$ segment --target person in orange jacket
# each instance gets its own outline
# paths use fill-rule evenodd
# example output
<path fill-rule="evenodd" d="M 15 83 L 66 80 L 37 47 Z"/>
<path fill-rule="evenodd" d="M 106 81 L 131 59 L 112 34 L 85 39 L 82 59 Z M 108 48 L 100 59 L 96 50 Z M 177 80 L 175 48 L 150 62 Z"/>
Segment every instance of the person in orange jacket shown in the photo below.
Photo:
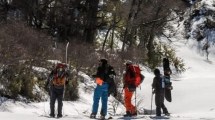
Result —
<path fill-rule="evenodd" d="M 124 82 L 124 99 L 126 110 L 126 114 L 123 116 L 127 117 L 136 116 L 137 114 L 136 106 L 133 105 L 131 101 L 134 91 L 135 93 L 136 87 L 136 86 L 133 81 L 135 81 L 135 73 L 132 72 L 130 68 L 131 68 L 130 66 L 132 65 L 132 61 L 131 63 L 130 61 L 126 63 L 126 71 L 124 75 L 124 79 L 123 84 Z"/>

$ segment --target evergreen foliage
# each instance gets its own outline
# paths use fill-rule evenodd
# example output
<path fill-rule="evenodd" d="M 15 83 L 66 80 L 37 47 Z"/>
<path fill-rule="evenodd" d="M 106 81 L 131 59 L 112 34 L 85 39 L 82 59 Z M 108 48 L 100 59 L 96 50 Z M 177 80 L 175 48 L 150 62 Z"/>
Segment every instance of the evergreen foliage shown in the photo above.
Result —
<path fill-rule="evenodd" d="M 124 68 L 123 64 L 126 60 L 130 60 L 136 63 L 145 65 L 153 69 L 161 63 L 162 57 L 168 56 L 179 73 L 185 71 L 183 60 L 177 57 L 173 49 L 164 45 L 157 45 L 155 38 L 163 34 L 167 22 L 177 19 L 170 15 L 173 13 L 177 13 L 184 10 L 187 6 L 183 1 L 161 0 L 129 0 L 125 1 L 115 0 L 86 0 L 9 0 L 11 1 L 1 0 L 0 5 L 0 62 L 3 71 L 8 70 L 11 72 L 1 72 L 2 76 L 0 80 L 4 87 L 7 86 L 8 91 L 0 90 L 0 94 L 7 94 L 12 97 L 16 98 L 21 95 L 34 100 L 40 100 L 44 98 L 40 97 L 35 97 L 34 88 L 37 84 L 42 90 L 43 83 L 46 79 L 48 73 L 41 74 L 33 71 L 33 66 L 46 68 L 51 71 L 46 61 L 52 59 L 64 62 L 67 58 L 65 58 L 65 47 L 67 42 L 70 42 L 68 50 L 68 62 L 70 70 L 73 75 L 65 92 L 65 100 L 74 100 L 78 99 L 78 85 L 80 77 L 79 72 L 84 72 L 90 75 L 94 73 L 99 58 L 103 57 L 108 58 L 110 62 L 116 70 L 117 74 L 117 79 L 121 81 Z M 15 67 L 6 67 L 11 65 Z M 3 83 L 8 83 L 8 85 Z"/>

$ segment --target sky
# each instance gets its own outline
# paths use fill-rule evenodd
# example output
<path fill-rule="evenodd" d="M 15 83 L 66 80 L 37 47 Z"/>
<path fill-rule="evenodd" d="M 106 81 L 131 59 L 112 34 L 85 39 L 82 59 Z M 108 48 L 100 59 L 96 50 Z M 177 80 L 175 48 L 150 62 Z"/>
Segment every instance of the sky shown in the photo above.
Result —
<path fill-rule="evenodd" d="M 176 42 L 171 43 L 171 45 L 176 51 L 176 55 L 183 59 L 186 66 L 186 72 L 179 74 L 173 74 L 171 79 L 173 84 L 172 97 L 172 102 L 165 101 L 165 105 L 167 106 L 168 110 L 171 114 L 171 120 L 215 120 L 215 56 L 213 52 L 214 48 L 209 48 L 209 60 L 207 60 L 204 51 L 200 51 L 197 47 L 197 43 L 192 39 L 184 39 L 183 34 L 184 29 L 182 24 L 178 26 L 173 22 L 169 24 L 171 24 L 178 33 L 171 39 Z M 0 120 L 51 120 L 56 118 L 50 118 L 44 117 L 49 114 L 49 100 L 43 102 L 35 103 L 30 103 L 20 102 L 3 98 L 1 96 L 0 101 Z M 83 73 L 79 73 L 84 77 L 85 82 L 80 84 L 79 89 L 80 95 L 80 99 L 74 102 L 70 101 L 64 101 L 63 114 L 66 117 L 60 118 L 63 120 L 72 120 L 83 119 L 88 120 L 92 109 L 93 95 L 93 90 L 95 86 L 94 81 L 90 77 Z M 151 99 L 152 95 L 152 91 L 151 86 L 153 77 L 154 77 L 153 73 L 146 68 L 142 67 L 142 72 L 145 77 L 145 79 L 141 85 L 141 87 L 137 88 L 137 109 L 142 112 L 145 110 L 151 110 L 151 101 L 152 103 L 152 110 L 155 110 L 154 95 L 153 100 Z M 108 113 L 107 117 L 111 116 L 115 119 L 121 119 L 122 115 L 125 114 L 125 107 L 121 104 L 117 104 L 119 105 L 116 110 L 116 115 L 113 115 L 113 106 L 117 103 L 115 99 L 111 95 L 108 102 Z M 149 115 L 137 115 L 143 117 L 139 119 L 150 120 Z M 201 23 L 197 20 L 195 25 L 193 23 L 193 29 L 196 29 L 196 24 Z M 202 1 L 211 4 L 211 0 L 204 0 Z M 165 41 L 165 37 L 161 40 Z M 161 71 L 162 69 L 160 66 L 159 68 Z M 132 102 L 134 103 L 134 97 Z M 175 69 L 172 67 L 173 71 Z"/>

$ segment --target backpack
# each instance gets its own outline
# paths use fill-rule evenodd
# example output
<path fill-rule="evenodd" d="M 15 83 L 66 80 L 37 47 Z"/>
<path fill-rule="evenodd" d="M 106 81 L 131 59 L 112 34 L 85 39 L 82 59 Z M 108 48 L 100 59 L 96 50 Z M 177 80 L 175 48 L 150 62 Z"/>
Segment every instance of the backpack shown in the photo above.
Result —
<path fill-rule="evenodd" d="M 65 64 L 59 63 L 58 63 L 56 67 L 52 73 L 52 78 L 53 76 L 52 80 L 52 84 L 55 86 L 64 86 L 66 82 L 66 77 L 67 79 L 68 73 L 66 71 L 67 66 Z"/>
<path fill-rule="evenodd" d="M 138 87 L 143 81 L 145 77 L 143 77 L 145 76 L 141 74 L 141 71 L 139 66 L 137 65 L 130 65 L 129 67 L 131 74 L 134 74 L 130 76 L 136 77 L 135 78 L 134 82 L 133 80 L 133 85 L 135 85 L 135 87 Z"/>
<path fill-rule="evenodd" d="M 162 88 L 169 89 L 167 90 L 172 90 L 173 88 L 172 83 L 170 79 L 170 76 L 165 76 L 165 75 L 161 77 L 162 79 Z"/>

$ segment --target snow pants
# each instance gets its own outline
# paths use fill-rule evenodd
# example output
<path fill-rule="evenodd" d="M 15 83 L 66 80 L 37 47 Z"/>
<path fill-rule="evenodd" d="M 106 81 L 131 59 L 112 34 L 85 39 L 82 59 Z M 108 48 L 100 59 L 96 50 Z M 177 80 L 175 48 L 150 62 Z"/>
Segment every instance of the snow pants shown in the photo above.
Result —
<path fill-rule="evenodd" d="M 108 94 L 108 86 L 110 86 L 106 83 L 101 84 L 103 85 L 97 85 L 97 87 L 95 88 L 93 100 L 92 113 L 96 115 L 98 111 L 99 103 L 101 97 L 101 99 L 102 105 L 100 114 L 104 116 L 108 115 L 107 114 L 107 110 Z"/>
<path fill-rule="evenodd" d="M 124 99 L 126 110 L 126 111 L 131 113 L 132 114 L 136 113 L 136 106 L 133 105 L 131 101 L 132 97 L 134 92 L 128 91 L 130 90 L 126 87 L 125 89 L 124 87 Z"/>
<path fill-rule="evenodd" d="M 161 116 L 161 108 L 163 111 L 163 113 L 168 113 L 168 111 L 165 105 L 164 104 L 164 90 L 162 90 L 160 91 L 155 93 L 155 98 L 156 112 L 156 116 Z"/>
<path fill-rule="evenodd" d="M 58 103 L 58 116 L 62 116 L 62 112 L 63 100 L 64 88 L 59 88 L 61 89 L 53 87 L 52 86 L 50 93 L 50 111 L 51 109 L 50 114 L 54 116 L 55 114 L 55 102 L 57 99 Z"/>

